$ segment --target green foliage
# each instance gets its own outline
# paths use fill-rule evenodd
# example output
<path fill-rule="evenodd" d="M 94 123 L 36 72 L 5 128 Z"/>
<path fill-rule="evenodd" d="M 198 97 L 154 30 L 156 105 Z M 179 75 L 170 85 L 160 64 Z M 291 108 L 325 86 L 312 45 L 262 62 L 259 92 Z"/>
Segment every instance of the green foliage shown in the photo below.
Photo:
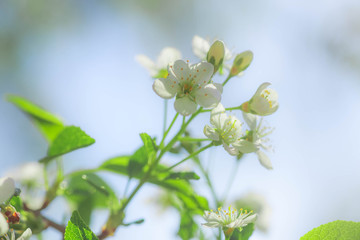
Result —
<path fill-rule="evenodd" d="M 75 150 L 81 148 L 87 147 L 95 142 L 95 140 L 89 136 L 83 131 L 78 127 L 72 126 L 68 126 L 63 129 L 49 146 L 47 156 L 40 160 L 40 162 L 48 162 L 53 159 L 57 157 L 65 154 Z"/>
<path fill-rule="evenodd" d="M 251 236 L 252 235 L 255 228 L 254 225 L 254 223 L 251 223 L 249 224 L 243 228 L 242 227 L 242 231 L 236 230 L 235 230 L 230 238 L 230 240 L 248 240 Z"/>
<path fill-rule="evenodd" d="M 8 95 L 7 100 L 12 103 L 27 115 L 32 121 L 49 142 L 52 142 L 61 131 L 63 130 L 64 126 L 61 120 L 57 117 L 38 106 L 32 103 L 24 98 L 18 96 L 12 95 Z"/>
<path fill-rule="evenodd" d="M 169 174 L 166 179 L 175 179 L 180 180 L 178 179 L 189 180 L 199 180 L 200 178 L 196 173 L 192 172 L 173 172 Z"/>
<path fill-rule="evenodd" d="M 360 222 L 345 221 L 339 220 L 337 221 L 332 222 L 325 224 L 324 224 L 312 230 L 299 239 L 302 240 L 324 240 L 322 239 L 331 240 L 351 240 L 360 239 Z"/>
<path fill-rule="evenodd" d="M 195 222 L 191 213 L 184 211 L 179 214 L 181 214 L 180 221 L 180 226 L 177 234 L 178 234 L 179 237 L 184 240 L 189 240 L 195 237 L 195 234 L 198 229 L 198 224 Z"/>
<path fill-rule="evenodd" d="M 21 211 L 23 206 L 22 203 L 22 201 L 20 197 L 18 196 L 14 196 L 11 198 L 10 205 L 12 205 L 17 211 Z"/>
<path fill-rule="evenodd" d="M 140 136 L 142 140 L 143 141 L 147 156 L 148 164 L 151 165 L 155 159 L 156 155 L 156 145 L 152 139 L 149 135 L 145 133 L 141 133 Z"/>
<path fill-rule="evenodd" d="M 91 213 L 93 209 L 100 208 L 108 208 L 111 210 L 116 210 L 120 205 L 118 200 L 114 192 L 107 183 L 94 173 L 83 174 L 83 172 L 75 175 L 68 179 L 68 183 L 63 192 L 63 194 L 66 198 L 68 200 L 73 203 L 83 218 L 86 223 L 89 224 L 91 219 Z"/>
<path fill-rule="evenodd" d="M 90 229 L 83 220 L 80 215 L 78 211 L 74 211 L 70 220 L 67 225 L 64 237 L 65 240 L 95 240 L 99 239 L 96 236 Z"/>

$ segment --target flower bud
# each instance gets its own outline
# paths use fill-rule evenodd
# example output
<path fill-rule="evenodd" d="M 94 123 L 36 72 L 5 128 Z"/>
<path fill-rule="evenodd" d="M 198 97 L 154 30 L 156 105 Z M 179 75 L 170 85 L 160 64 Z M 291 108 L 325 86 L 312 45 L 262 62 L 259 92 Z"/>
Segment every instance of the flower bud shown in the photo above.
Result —
<path fill-rule="evenodd" d="M 225 51 L 225 47 L 223 42 L 219 40 L 218 40 L 214 42 L 210 48 L 207 54 L 207 61 L 213 65 L 214 67 L 214 73 L 217 71 L 222 64 L 224 59 Z"/>
<path fill-rule="evenodd" d="M 250 51 L 246 51 L 237 55 L 234 60 L 233 65 L 230 71 L 230 74 L 233 76 L 237 75 L 243 71 L 248 68 L 253 59 L 253 53 Z"/>

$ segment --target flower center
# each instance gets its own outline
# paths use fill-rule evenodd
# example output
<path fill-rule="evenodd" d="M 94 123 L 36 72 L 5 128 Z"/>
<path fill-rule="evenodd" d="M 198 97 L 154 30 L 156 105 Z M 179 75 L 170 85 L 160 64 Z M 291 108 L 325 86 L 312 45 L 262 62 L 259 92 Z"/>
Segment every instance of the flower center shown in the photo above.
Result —
<path fill-rule="evenodd" d="M 273 104 L 271 100 L 269 99 L 270 95 L 270 91 L 266 90 L 264 90 L 261 94 L 260 96 L 267 100 L 269 104 L 270 108 L 272 108 Z"/>

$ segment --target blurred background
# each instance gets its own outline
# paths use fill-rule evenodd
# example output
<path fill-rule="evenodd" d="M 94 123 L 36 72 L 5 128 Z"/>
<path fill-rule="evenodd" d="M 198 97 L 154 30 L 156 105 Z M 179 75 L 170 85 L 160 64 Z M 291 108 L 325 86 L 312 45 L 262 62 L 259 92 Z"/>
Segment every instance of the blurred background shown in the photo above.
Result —
<path fill-rule="evenodd" d="M 206 0 L 118 0 L 98 1 L 0 0 L 0 152 L 0 177 L 23 163 L 39 160 L 46 154 L 47 143 L 27 118 L 17 109 L 5 100 L 5 94 L 11 93 L 23 96 L 61 117 L 68 124 L 79 126 L 97 141 L 93 146 L 68 154 L 63 158 L 67 170 L 96 167 L 104 160 L 117 155 L 130 153 L 142 144 L 138 133 L 145 132 L 158 137 L 162 133 L 163 101 L 152 90 L 152 80 L 146 71 L 133 58 L 138 54 L 144 54 L 155 60 L 162 47 L 171 46 L 180 50 L 184 58 L 193 62 L 198 61 L 191 51 L 191 40 L 196 34 L 205 38 L 223 40 L 235 54 L 250 49 L 254 54 L 254 61 L 241 78 L 233 78 L 224 89 L 222 104 L 228 107 L 237 106 L 250 98 L 261 83 L 268 81 L 279 94 L 280 108 L 275 114 L 266 118 L 267 124 L 276 129 L 270 137 L 275 152 L 269 154 L 275 170 L 268 171 L 259 164 L 255 154 L 246 156 L 242 162 L 228 198 L 229 203 L 250 193 L 261 194 L 271 208 L 267 232 L 256 231 L 251 239 L 258 240 L 298 239 L 312 228 L 334 220 L 360 221 L 360 174 L 360 126 L 360 2 L 356 0 L 287 1 L 283 0 L 224 1 Z M 145 217 L 145 223 L 119 229 L 113 239 L 175 239 L 179 221 L 175 211 L 162 212 L 154 202 L 156 187 L 146 186 L 137 196 L 129 207 L 127 217 L 130 221 Z M 220 195 L 225 191 L 229 174 L 236 161 L 219 147 L 202 154 L 203 161 L 210 161 L 211 176 Z M 60 221 L 64 219 L 59 208 L 69 209 L 61 199 L 52 204 L 47 211 L 47 217 Z M 120 196 L 127 179 L 110 174 L 103 174 Z M 203 137 L 202 128 L 210 119 L 205 113 L 190 126 L 194 136 Z M 102 210 L 97 212 L 91 227 L 98 232 L 107 217 Z M 43 239 L 56 239 L 61 237 L 55 232 L 47 231 Z M 199 182 L 198 192 L 209 195 Z M 169 112 L 170 119 L 174 112 L 172 107 Z"/>

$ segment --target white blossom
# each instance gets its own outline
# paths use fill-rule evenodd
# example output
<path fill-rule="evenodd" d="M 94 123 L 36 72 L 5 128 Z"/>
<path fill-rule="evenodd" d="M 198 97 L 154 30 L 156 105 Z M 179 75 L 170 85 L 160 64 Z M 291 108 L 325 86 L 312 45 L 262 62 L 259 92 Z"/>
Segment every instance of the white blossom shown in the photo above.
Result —
<path fill-rule="evenodd" d="M 26 240 L 30 239 L 31 235 L 32 237 L 32 232 L 30 228 L 27 228 L 20 237 L 16 239 L 15 233 L 14 230 L 11 230 L 11 232 L 10 236 L 6 234 L 4 236 L 6 240 Z"/>
<path fill-rule="evenodd" d="M 2 177 L 4 178 L 0 178 L 0 204 L 5 202 L 11 198 L 15 192 L 15 183 L 13 179 L 9 177 Z"/>
<path fill-rule="evenodd" d="M 257 115 L 264 116 L 269 115 L 275 112 L 278 108 L 279 107 L 278 102 L 278 95 L 276 91 L 272 89 L 266 88 L 271 84 L 267 82 L 265 82 L 259 86 L 256 92 L 253 96 L 249 101 L 244 103 L 240 106 L 241 110 L 242 110 L 247 113 L 252 113 Z"/>
<path fill-rule="evenodd" d="M 239 141 L 242 136 L 242 124 L 239 119 L 234 116 L 229 116 L 225 113 L 225 109 L 220 102 L 217 107 L 216 107 L 211 111 L 210 122 L 213 127 L 206 125 L 204 128 L 204 133 L 206 136 L 214 141 L 218 141 L 222 143 L 225 150 L 231 155 L 235 156 L 239 154 L 239 150 L 232 145 L 238 141 Z"/>
<path fill-rule="evenodd" d="M 152 61 L 151 59 L 144 55 L 139 55 L 135 56 L 136 61 L 149 71 L 150 76 L 154 78 L 166 77 L 167 75 L 167 68 L 168 64 L 172 63 L 177 60 L 182 58 L 181 52 L 178 50 L 174 48 L 170 47 L 163 48 L 159 55 L 156 62 Z"/>
<path fill-rule="evenodd" d="M 248 113 L 243 112 L 243 117 L 250 129 L 246 138 L 233 144 L 240 152 L 244 153 L 248 153 L 255 152 L 260 162 L 264 167 L 268 169 L 273 169 L 272 164 L 269 158 L 262 150 L 267 150 L 267 151 L 271 150 L 271 147 L 265 144 L 270 140 L 266 136 L 272 132 L 271 128 L 262 126 L 263 118 L 258 121 L 259 117 L 255 115 Z"/>
<path fill-rule="evenodd" d="M 9 226 L 4 216 L 0 213 L 0 237 L 8 232 L 9 228 Z"/>
<path fill-rule="evenodd" d="M 214 210 L 209 211 L 205 211 L 203 217 L 207 223 L 203 223 L 202 225 L 213 228 L 217 228 L 219 227 L 224 228 L 228 228 L 232 229 L 245 227 L 247 224 L 255 222 L 256 218 L 257 218 L 257 214 L 254 214 L 253 211 L 247 212 L 247 210 L 240 209 L 240 211 L 237 211 L 237 210 L 230 207 L 229 206 L 228 210 L 224 210 L 220 207 L 217 212 L 212 211 Z"/>
<path fill-rule="evenodd" d="M 157 95 L 165 99 L 169 99 L 177 96 L 174 104 L 175 110 L 183 116 L 187 116 L 194 113 L 199 105 L 205 108 L 213 108 L 221 101 L 222 85 L 210 82 L 214 69 L 212 64 L 205 62 L 201 62 L 197 64 L 190 65 L 182 60 L 178 60 L 168 66 L 168 77 L 154 80 L 153 89 Z"/>

